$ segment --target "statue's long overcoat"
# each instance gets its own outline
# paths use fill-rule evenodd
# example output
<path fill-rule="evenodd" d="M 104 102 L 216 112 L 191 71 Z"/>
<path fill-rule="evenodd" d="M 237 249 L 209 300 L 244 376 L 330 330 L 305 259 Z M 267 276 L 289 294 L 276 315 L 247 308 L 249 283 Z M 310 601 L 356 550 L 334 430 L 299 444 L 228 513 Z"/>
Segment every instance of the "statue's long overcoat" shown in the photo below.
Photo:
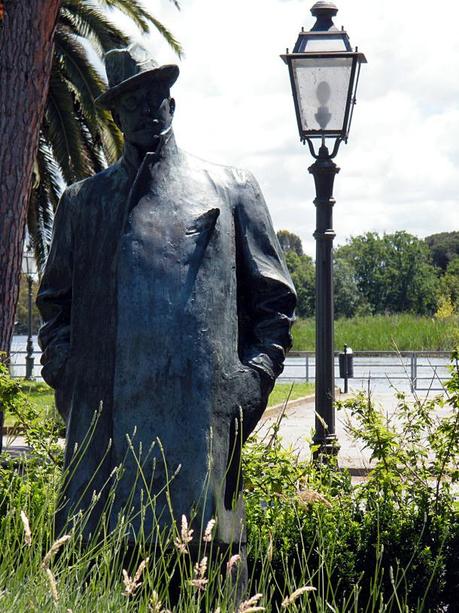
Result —
<path fill-rule="evenodd" d="M 172 135 L 157 153 L 138 160 L 136 151 L 128 146 L 120 161 L 105 171 L 67 188 L 57 209 L 52 246 L 37 300 L 44 322 L 39 338 L 43 351 L 43 377 L 55 388 L 59 409 L 67 422 L 66 465 L 69 471 L 58 523 L 61 528 L 71 513 L 89 508 L 95 491 L 100 498 L 86 524 L 85 534 L 93 533 L 104 505 L 109 504 L 110 528 L 128 503 L 136 514 L 142 499 L 147 504 L 153 500 L 160 526 L 172 523 L 164 487 L 169 481 L 170 501 L 174 517 L 196 515 L 195 526 L 218 516 L 218 541 L 229 543 L 240 539 L 243 513 L 237 480 L 237 418 L 242 412 L 244 440 L 266 407 L 267 391 L 280 371 L 291 341 L 289 332 L 296 298 L 264 200 L 253 177 L 244 171 L 209 164 L 178 150 Z M 153 529 L 153 513 L 146 512 L 143 529 Z M 131 521 L 133 538 L 141 523 L 138 516 Z M 123 465 L 115 490 L 113 468 Z"/>

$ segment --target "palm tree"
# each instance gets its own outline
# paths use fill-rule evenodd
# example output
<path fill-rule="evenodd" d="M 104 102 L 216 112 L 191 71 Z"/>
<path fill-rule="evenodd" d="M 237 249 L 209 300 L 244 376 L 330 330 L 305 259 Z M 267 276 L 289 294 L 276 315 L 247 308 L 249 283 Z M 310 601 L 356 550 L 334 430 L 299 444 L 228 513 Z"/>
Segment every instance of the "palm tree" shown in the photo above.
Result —
<path fill-rule="evenodd" d="M 44 120 L 41 128 L 38 152 L 34 170 L 34 186 L 28 208 L 28 232 L 34 248 L 39 269 L 43 267 L 50 243 L 53 214 L 64 185 L 86 177 L 100 171 L 119 157 L 123 143 L 122 136 L 108 111 L 98 108 L 93 100 L 105 90 L 105 83 L 88 55 L 88 46 L 100 57 L 111 48 L 126 46 L 129 42 L 128 37 L 115 25 L 106 9 L 116 8 L 132 19 L 142 33 L 147 32 L 153 25 L 180 57 L 183 49 L 167 28 L 142 7 L 137 0 L 62 0 L 55 36 L 55 43 L 52 72 Z M 170 0 L 178 7 L 178 0 Z"/>

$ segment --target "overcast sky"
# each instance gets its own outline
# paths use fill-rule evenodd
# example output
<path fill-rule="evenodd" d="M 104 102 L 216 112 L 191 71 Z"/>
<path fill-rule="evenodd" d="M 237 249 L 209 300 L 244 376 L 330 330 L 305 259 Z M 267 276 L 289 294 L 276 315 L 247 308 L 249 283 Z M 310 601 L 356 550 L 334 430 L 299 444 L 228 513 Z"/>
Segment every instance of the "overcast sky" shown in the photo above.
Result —
<path fill-rule="evenodd" d="M 403 229 L 422 237 L 432 233 L 459 229 L 459 40 L 458 32 L 459 6 L 456 0 L 443 0 L 437 5 L 426 0 L 336 0 L 339 11 L 334 23 L 345 27 L 353 44 L 366 54 L 368 64 L 363 66 L 349 143 L 342 146 L 336 161 L 342 169 L 335 182 L 335 218 L 336 244 L 343 243 L 348 237 L 368 231 L 387 232 Z M 182 73 L 172 91 L 177 103 L 175 130 L 178 143 L 185 150 L 210 161 L 250 169 L 259 181 L 271 212 L 276 229 L 287 229 L 301 236 L 306 252 L 313 255 L 315 218 L 313 178 L 306 170 L 312 161 L 307 148 L 299 142 L 287 68 L 279 57 L 286 47 L 292 48 L 302 25 L 308 30 L 314 22 L 309 10 L 313 3 L 302 0 L 181 0 L 182 9 L 179 13 L 168 0 L 144 0 L 145 5 L 170 28 L 183 45 L 186 56 L 179 62 L 154 30 L 144 41 L 160 63 L 178 62 Z"/>

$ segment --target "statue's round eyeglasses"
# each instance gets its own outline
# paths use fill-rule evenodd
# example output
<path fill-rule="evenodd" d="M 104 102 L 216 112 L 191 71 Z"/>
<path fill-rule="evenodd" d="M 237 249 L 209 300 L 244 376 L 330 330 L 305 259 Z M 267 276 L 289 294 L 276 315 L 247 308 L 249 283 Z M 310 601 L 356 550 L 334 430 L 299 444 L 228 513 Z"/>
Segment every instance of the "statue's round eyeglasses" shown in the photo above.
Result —
<path fill-rule="evenodd" d="M 142 89 L 141 90 L 128 92 L 121 97 L 120 102 L 121 108 L 128 112 L 139 110 L 147 106 L 149 110 L 154 110 L 158 109 L 166 97 L 163 92 L 155 91 L 150 91 Z"/>

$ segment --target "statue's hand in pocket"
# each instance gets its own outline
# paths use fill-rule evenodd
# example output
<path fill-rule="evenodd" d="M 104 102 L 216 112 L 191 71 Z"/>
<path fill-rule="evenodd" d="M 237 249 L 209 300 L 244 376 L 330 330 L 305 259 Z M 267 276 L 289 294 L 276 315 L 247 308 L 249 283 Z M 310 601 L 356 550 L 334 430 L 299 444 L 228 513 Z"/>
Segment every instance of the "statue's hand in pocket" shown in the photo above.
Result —
<path fill-rule="evenodd" d="M 66 423 L 68 423 L 70 412 L 69 377 L 69 359 L 67 359 L 60 375 L 56 382 L 55 393 L 55 403 L 58 411 Z"/>
<path fill-rule="evenodd" d="M 245 366 L 242 372 L 241 381 L 239 392 L 239 402 L 242 409 L 243 423 L 243 440 L 245 441 L 256 426 L 266 408 L 268 398 L 273 386 L 271 379 L 260 371 L 251 367 Z"/>

